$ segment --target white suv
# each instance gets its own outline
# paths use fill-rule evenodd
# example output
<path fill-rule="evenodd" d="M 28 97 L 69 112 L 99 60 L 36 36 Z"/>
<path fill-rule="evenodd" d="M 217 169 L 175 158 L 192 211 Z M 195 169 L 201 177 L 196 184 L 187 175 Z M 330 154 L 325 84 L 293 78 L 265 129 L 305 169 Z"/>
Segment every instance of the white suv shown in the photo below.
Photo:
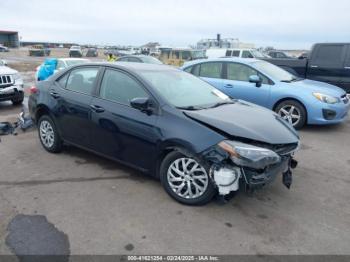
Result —
<path fill-rule="evenodd" d="M 20 75 L 16 70 L 12 69 L 7 66 L 5 61 L 1 60 L 0 61 L 0 101 L 11 101 L 15 105 L 22 104 L 24 98 L 23 81 Z"/>

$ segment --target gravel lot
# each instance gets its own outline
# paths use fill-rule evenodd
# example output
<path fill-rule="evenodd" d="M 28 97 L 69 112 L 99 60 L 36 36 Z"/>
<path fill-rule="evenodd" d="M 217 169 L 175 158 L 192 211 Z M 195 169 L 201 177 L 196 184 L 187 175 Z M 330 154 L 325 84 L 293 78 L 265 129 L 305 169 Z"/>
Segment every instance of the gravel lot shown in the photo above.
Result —
<path fill-rule="evenodd" d="M 69 247 L 70 254 L 350 254 L 350 154 L 350 121 L 340 125 L 320 127 L 314 126 L 304 128 L 301 132 L 302 146 L 296 157 L 300 164 L 294 173 L 294 181 L 291 190 L 287 190 L 278 179 L 271 185 L 251 195 L 241 193 L 224 206 L 214 201 L 208 205 L 200 207 L 189 207 L 176 203 L 163 190 L 159 182 L 140 173 L 121 165 L 72 147 L 66 148 L 62 154 L 49 154 L 41 147 L 35 130 L 8 136 L 1 137 L 0 150 L 0 254 L 11 254 L 14 249 L 10 244 L 9 238 L 11 221 L 24 215 L 43 218 L 62 234 L 65 248 Z M 0 103 L 0 121 L 14 120 L 22 107 L 14 107 L 9 103 Z"/>

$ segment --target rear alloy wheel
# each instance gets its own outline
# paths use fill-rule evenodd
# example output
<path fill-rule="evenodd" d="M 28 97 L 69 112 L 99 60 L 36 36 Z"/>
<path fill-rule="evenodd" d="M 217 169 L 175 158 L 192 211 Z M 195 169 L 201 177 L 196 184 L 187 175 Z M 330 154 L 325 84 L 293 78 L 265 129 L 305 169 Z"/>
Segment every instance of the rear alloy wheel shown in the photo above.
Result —
<path fill-rule="evenodd" d="M 305 125 L 306 121 L 306 112 L 304 108 L 299 102 L 292 100 L 286 100 L 281 103 L 277 106 L 275 111 L 284 119 L 291 124 L 294 128 L 299 129 L 303 127 Z"/>
<path fill-rule="evenodd" d="M 62 141 L 57 131 L 53 121 L 49 116 L 45 115 L 39 119 L 38 124 L 38 130 L 39 136 L 41 143 L 46 150 L 52 153 L 56 153 L 61 151 L 62 147 Z"/>
<path fill-rule="evenodd" d="M 184 155 L 176 151 L 168 154 L 163 161 L 160 172 L 161 176 L 161 180 L 164 187 L 168 194 L 176 200 L 184 204 L 191 205 L 202 205 L 207 203 L 212 199 L 216 192 L 209 177 L 208 172 L 205 167 L 204 167 L 193 158 Z"/>

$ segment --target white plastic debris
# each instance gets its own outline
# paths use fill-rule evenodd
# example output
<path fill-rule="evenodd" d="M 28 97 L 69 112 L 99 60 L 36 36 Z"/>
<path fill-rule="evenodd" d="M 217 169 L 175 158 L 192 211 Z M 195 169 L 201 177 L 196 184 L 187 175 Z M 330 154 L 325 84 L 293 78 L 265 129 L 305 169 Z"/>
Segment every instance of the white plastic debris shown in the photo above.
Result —
<path fill-rule="evenodd" d="M 232 191 L 237 191 L 239 188 L 239 179 L 241 175 L 240 169 L 238 168 L 227 167 L 223 167 L 218 170 L 214 170 L 213 175 L 214 173 L 214 180 L 217 186 L 218 186 L 220 196 L 221 195 L 226 195 L 228 194 Z"/>

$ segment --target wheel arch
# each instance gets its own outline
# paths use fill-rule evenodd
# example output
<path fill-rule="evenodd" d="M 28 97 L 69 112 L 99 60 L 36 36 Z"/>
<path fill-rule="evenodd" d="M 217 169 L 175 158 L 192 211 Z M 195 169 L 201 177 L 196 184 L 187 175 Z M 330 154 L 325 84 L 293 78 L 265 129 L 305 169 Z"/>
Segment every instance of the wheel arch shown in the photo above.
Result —
<path fill-rule="evenodd" d="M 170 153 L 176 151 L 183 153 L 184 155 L 191 156 L 195 156 L 196 154 L 194 147 L 189 143 L 185 141 L 176 139 L 177 140 L 170 140 L 162 142 L 158 147 L 158 152 L 156 162 L 155 169 L 153 173 L 155 174 L 155 177 L 159 179 L 160 175 L 160 167 L 165 157 Z"/>
<path fill-rule="evenodd" d="M 36 124 L 37 124 L 41 116 L 45 115 L 46 114 L 51 116 L 50 110 L 49 109 L 46 105 L 42 104 L 39 104 L 37 107 L 36 111 L 35 112 L 35 119 L 34 119 Z"/>
<path fill-rule="evenodd" d="M 273 111 L 275 111 L 278 105 L 283 102 L 288 100 L 292 100 L 297 102 L 301 104 L 303 107 L 306 113 L 306 124 L 308 121 L 308 111 L 305 105 L 300 99 L 293 97 L 285 97 L 278 100 L 278 101 L 274 103 L 273 107 Z"/>

